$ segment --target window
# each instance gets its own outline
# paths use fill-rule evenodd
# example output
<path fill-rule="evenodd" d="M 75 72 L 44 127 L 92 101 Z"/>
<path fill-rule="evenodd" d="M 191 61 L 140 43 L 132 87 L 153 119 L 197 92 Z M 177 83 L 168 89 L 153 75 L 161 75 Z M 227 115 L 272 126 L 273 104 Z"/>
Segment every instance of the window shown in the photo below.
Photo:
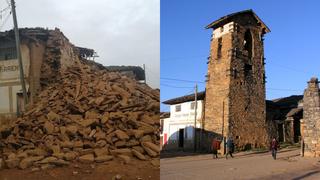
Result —
<path fill-rule="evenodd" d="M 195 108 L 195 102 L 191 102 L 190 107 L 190 109 L 194 110 Z"/>
<path fill-rule="evenodd" d="M 0 48 L 0 61 L 2 60 L 6 60 L 17 59 L 16 48 L 14 47 L 11 47 L 7 48 Z"/>
<path fill-rule="evenodd" d="M 175 112 L 180 112 L 181 110 L 181 105 L 176 105 L 175 108 Z"/>
<path fill-rule="evenodd" d="M 249 29 L 245 32 L 243 46 L 244 44 L 244 51 L 245 49 L 248 53 L 249 60 L 250 59 L 251 59 L 253 54 L 253 50 L 252 43 L 253 42 L 251 33 Z"/>
<path fill-rule="evenodd" d="M 245 77 L 246 77 L 252 74 L 252 65 L 246 63 L 244 69 Z"/>
<path fill-rule="evenodd" d="M 232 68 L 231 73 L 231 74 L 233 78 L 237 78 L 238 76 L 238 72 L 236 68 Z"/>
<path fill-rule="evenodd" d="M 221 55 L 222 47 L 222 38 L 218 38 L 218 42 L 217 55 L 217 59 L 220 59 L 222 54 Z"/>

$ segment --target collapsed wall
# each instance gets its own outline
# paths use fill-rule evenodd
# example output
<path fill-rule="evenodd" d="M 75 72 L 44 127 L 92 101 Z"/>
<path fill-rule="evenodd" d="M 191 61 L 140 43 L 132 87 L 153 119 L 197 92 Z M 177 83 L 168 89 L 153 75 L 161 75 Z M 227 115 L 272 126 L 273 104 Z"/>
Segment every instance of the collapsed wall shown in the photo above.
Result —
<path fill-rule="evenodd" d="M 38 93 L 45 84 L 55 80 L 55 76 L 59 73 L 58 71 L 74 65 L 83 55 L 92 53 L 95 51 L 89 49 L 76 47 L 72 45 L 59 29 L 50 30 L 41 28 L 23 28 L 19 30 L 21 45 L 21 53 L 26 87 L 29 94 L 29 102 L 33 103 Z M 0 107 L 0 126 L 8 123 L 12 119 L 16 118 L 18 112 L 24 109 L 24 105 L 21 90 L 21 86 L 19 68 L 15 43 L 15 38 L 13 29 L 5 32 L 0 32 L 0 96 L 1 100 Z"/>
<path fill-rule="evenodd" d="M 159 161 L 159 91 L 151 88 L 132 79 L 115 72 L 110 72 L 98 64 L 85 60 L 76 47 L 69 42 L 70 41 L 57 29 L 52 31 L 48 31 L 46 40 L 41 39 L 46 45 L 45 51 L 39 78 L 39 87 L 34 102 L 27 109 L 23 116 L 5 128 L 0 128 L 0 161 L 5 163 L 6 168 L 13 168 L 18 167 L 23 169 L 32 166 L 43 168 L 68 164 L 73 161 L 79 161 L 85 163 L 102 162 L 116 159 L 128 163 L 132 157 L 142 160 Z"/>

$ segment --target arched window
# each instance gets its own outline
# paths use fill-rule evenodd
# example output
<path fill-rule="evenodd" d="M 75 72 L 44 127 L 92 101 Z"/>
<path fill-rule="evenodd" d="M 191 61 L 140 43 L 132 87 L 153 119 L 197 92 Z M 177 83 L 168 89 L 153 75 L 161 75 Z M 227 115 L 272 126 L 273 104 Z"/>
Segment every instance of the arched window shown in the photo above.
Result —
<path fill-rule="evenodd" d="M 251 33 L 249 29 L 245 32 L 243 46 L 244 44 L 244 51 L 245 49 L 248 53 L 248 56 L 250 60 L 252 57 L 253 52 L 253 48 L 252 44 L 253 42 Z"/>

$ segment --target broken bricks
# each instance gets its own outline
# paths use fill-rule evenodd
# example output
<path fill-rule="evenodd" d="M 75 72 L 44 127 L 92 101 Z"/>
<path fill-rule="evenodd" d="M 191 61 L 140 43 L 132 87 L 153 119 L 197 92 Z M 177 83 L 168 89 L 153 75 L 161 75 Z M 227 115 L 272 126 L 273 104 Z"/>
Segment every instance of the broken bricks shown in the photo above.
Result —
<path fill-rule="evenodd" d="M 83 62 L 80 67 L 73 67 L 59 73 L 56 81 L 49 82 L 39 94 L 38 99 L 23 116 L 11 124 L 7 129 L 1 130 L 0 134 L 5 134 L 0 139 L 7 152 L 0 154 L 2 161 L 9 168 L 19 167 L 23 169 L 35 166 L 42 169 L 55 166 L 68 165 L 72 161 L 78 161 L 84 163 L 103 162 L 113 160 L 119 160 L 129 163 L 132 157 L 141 160 L 150 160 L 150 157 L 156 158 L 159 157 L 159 117 L 159 109 L 147 107 L 151 104 L 159 104 L 159 91 L 154 90 L 131 79 L 124 77 L 117 73 L 104 70 L 92 70 L 90 66 Z M 103 80 L 96 77 L 104 77 Z M 13 151 L 16 155 L 10 155 Z"/>

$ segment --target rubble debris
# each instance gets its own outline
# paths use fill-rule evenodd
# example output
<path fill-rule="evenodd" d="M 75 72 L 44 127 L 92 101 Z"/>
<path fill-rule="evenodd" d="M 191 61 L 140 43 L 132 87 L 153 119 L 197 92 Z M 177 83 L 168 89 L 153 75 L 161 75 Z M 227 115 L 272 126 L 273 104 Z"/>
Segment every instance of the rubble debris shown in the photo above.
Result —
<path fill-rule="evenodd" d="M 8 127 L 0 130 L 0 138 L 3 148 L 0 152 L 1 162 L 1 169 L 4 163 L 7 168 L 14 168 L 18 167 L 21 169 L 31 168 L 35 170 L 51 168 L 51 167 L 68 165 L 74 161 L 78 161 L 82 163 L 100 163 L 113 160 L 119 160 L 129 163 L 132 157 L 142 160 L 152 160 L 152 158 L 159 157 L 159 91 L 150 88 L 131 79 L 114 72 L 109 72 L 105 70 L 94 71 L 90 66 L 84 64 L 80 67 L 68 68 L 59 74 L 56 81 L 48 83 L 38 95 L 38 101 L 31 106 L 25 113 Z"/>

